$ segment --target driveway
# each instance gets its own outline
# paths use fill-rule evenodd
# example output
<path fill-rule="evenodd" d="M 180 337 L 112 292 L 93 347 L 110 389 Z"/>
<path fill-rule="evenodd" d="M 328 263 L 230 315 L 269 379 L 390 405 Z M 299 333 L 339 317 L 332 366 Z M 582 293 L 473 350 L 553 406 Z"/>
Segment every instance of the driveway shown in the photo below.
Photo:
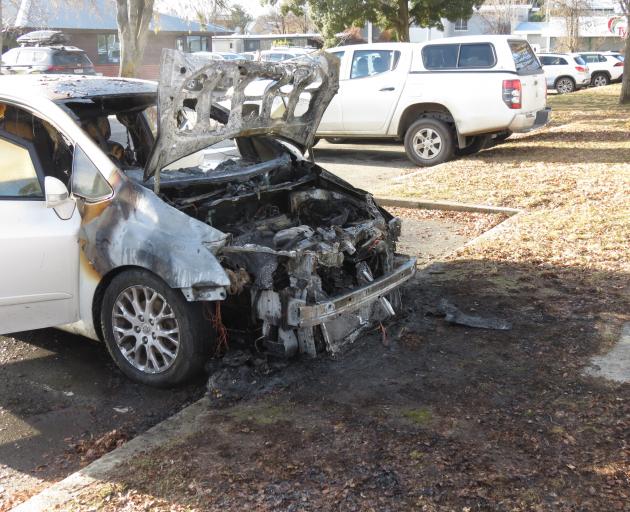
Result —
<path fill-rule="evenodd" d="M 317 163 L 355 186 L 371 191 L 377 195 L 387 182 L 394 180 L 417 170 L 413 163 L 406 157 L 402 143 L 385 140 L 370 141 L 354 140 L 349 140 L 341 144 L 333 144 L 321 139 L 314 149 L 315 159 Z"/>

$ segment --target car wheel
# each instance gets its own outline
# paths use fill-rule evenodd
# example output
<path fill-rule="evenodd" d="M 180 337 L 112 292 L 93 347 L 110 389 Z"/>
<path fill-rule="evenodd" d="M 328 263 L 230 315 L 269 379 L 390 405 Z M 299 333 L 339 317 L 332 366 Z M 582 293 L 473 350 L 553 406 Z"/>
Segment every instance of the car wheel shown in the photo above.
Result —
<path fill-rule="evenodd" d="M 576 87 L 574 80 L 568 77 L 561 77 L 556 81 L 555 88 L 559 94 L 563 94 L 570 93 L 575 91 Z"/>
<path fill-rule="evenodd" d="M 104 292 L 101 310 L 101 327 L 107 347 L 116 364 L 125 375 L 140 383 L 160 387 L 173 386 L 191 378 L 201 370 L 215 341 L 214 331 L 204 318 L 200 303 L 187 301 L 179 290 L 174 290 L 156 276 L 145 270 L 138 269 L 123 272 L 115 277 Z"/>
<path fill-rule="evenodd" d="M 597 87 L 609 85 L 610 81 L 608 77 L 608 76 L 602 73 L 598 73 L 593 76 L 591 82 L 592 86 Z"/>
<path fill-rule="evenodd" d="M 496 145 L 496 144 L 500 144 L 505 142 L 513 133 L 512 131 L 506 130 L 508 131 L 501 132 L 493 136 L 491 142 Z"/>
<path fill-rule="evenodd" d="M 478 152 L 487 147 L 487 146 L 491 138 L 487 135 L 478 135 L 473 137 L 472 143 L 463 148 L 457 148 L 454 153 L 458 156 L 467 156 L 472 155 Z"/>
<path fill-rule="evenodd" d="M 337 137 L 327 137 L 323 139 L 331 144 L 341 144 L 345 142 L 346 140 L 345 138 Z"/>
<path fill-rule="evenodd" d="M 406 132 L 404 140 L 404 145 L 406 153 L 410 160 L 420 166 L 433 166 L 452 159 L 455 150 L 453 129 L 446 123 L 440 120 L 432 118 L 421 118 L 410 126 Z"/>

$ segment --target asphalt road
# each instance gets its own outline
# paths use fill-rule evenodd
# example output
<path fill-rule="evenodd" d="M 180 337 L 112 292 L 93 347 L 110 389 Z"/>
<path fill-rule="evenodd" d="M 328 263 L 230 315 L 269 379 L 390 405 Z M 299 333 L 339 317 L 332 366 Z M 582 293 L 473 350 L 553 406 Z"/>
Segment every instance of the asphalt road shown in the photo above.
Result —
<path fill-rule="evenodd" d="M 88 462 L 94 453 L 87 453 L 92 446 L 98 447 L 98 440 L 104 436 L 116 439 L 123 434 L 133 435 L 143 431 L 200 397 L 205 389 L 203 377 L 188 386 L 172 390 L 158 390 L 135 384 L 125 378 L 113 365 L 103 344 L 52 329 L 47 329 L 0 336 L 0 510 L 12 496 L 27 490 L 32 492 L 66 476 Z M 322 141 L 315 149 L 316 158 L 323 166 L 362 188 L 372 189 L 410 167 L 399 144 L 362 144 L 334 145 Z M 408 252 L 429 254 L 434 257 L 449 251 L 465 242 L 446 221 L 414 222 L 405 223 L 402 245 Z M 115 429 L 120 433 L 110 434 Z"/>

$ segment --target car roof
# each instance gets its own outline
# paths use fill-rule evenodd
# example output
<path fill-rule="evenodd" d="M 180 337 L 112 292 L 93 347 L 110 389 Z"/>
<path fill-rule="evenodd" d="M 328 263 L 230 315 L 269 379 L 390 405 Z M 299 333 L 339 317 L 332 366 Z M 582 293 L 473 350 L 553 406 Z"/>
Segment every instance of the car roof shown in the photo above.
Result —
<path fill-rule="evenodd" d="M 409 47 L 410 45 L 419 46 L 452 44 L 469 43 L 499 43 L 509 41 L 527 41 L 524 37 L 513 35 L 474 35 L 470 36 L 461 36 L 441 38 L 420 43 L 404 42 L 388 42 L 368 43 L 340 46 L 328 48 L 329 51 L 334 51 L 342 49 L 360 49 L 364 50 L 375 49 L 400 49 Z"/>
<path fill-rule="evenodd" d="M 43 51 L 60 51 L 77 52 L 81 52 L 86 53 L 80 48 L 72 46 L 60 45 L 53 45 L 51 46 L 23 46 L 12 48 L 8 51 L 16 50 Z"/>
<path fill-rule="evenodd" d="M 59 75 L 6 75 L 0 76 L 0 94 L 24 99 L 26 101 L 34 95 L 43 96 L 53 101 L 73 99 L 134 94 L 157 94 L 157 82 L 126 78 L 91 76 Z"/>

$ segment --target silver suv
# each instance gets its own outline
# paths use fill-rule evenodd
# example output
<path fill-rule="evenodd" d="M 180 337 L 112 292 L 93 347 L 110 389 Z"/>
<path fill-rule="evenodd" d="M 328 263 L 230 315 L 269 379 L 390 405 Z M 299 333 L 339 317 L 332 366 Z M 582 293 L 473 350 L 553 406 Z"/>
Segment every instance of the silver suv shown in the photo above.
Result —
<path fill-rule="evenodd" d="M 48 47 L 20 47 L 11 49 L 2 55 L 2 74 L 69 74 L 96 75 L 93 64 L 84 51 L 78 48 L 69 46 L 52 46 Z"/>
<path fill-rule="evenodd" d="M 585 61 L 580 54 L 574 53 L 547 53 L 538 55 L 540 61 L 543 67 L 548 89 L 555 89 L 560 94 L 566 94 L 590 85 L 591 76 L 589 68 Z"/>

